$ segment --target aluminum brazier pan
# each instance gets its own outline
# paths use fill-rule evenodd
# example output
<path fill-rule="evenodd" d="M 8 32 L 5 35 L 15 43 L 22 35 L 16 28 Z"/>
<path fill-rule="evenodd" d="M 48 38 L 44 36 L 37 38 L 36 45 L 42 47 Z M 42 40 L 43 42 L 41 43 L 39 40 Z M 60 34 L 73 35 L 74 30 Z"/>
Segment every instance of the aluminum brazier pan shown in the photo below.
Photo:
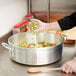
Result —
<path fill-rule="evenodd" d="M 15 34 L 8 38 L 8 44 L 6 43 L 2 43 L 2 44 L 5 48 L 9 49 L 11 59 L 17 62 L 22 64 L 33 65 L 44 65 L 48 64 L 53 63 L 61 59 L 62 57 L 62 52 L 64 41 L 64 37 L 61 35 L 59 35 L 55 33 L 49 32 L 45 32 L 37 33 L 23 32 L 25 33 L 21 33 Z M 56 44 L 56 45 L 48 47 L 34 48 L 29 48 L 19 47 L 18 45 L 23 42 L 25 42 L 26 41 L 28 43 L 34 43 L 35 44 L 39 42 L 45 42 L 52 43 Z"/>

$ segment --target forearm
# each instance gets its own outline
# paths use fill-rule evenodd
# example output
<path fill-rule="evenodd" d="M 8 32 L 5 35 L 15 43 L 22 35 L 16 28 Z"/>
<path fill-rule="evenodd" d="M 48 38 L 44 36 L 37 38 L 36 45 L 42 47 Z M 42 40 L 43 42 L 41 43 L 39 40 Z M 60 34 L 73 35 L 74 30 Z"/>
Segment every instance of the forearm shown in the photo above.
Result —
<path fill-rule="evenodd" d="M 47 23 L 46 29 L 51 30 L 61 30 L 59 29 L 63 30 L 67 30 L 74 27 L 75 25 L 76 27 L 76 12 L 74 13 L 69 16 L 67 16 L 55 22 L 49 23 Z"/>
<path fill-rule="evenodd" d="M 46 29 L 49 30 L 60 30 L 61 29 L 57 21 L 56 22 L 48 23 L 46 25 Z"/>

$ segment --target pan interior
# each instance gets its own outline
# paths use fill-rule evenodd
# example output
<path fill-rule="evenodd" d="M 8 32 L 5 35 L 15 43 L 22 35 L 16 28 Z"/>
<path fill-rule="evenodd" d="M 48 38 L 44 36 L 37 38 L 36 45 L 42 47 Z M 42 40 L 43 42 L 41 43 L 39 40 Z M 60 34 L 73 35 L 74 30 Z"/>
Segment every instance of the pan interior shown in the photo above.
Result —
<path fill-rule="evenodd" d="M 22 43 L 23 42 L 28 42 L 26 43 L 30 44 L 33 43 L 31 44 L 36 44 L 40 42 L 50 43 L 57 44 L 55 45 L 60 44 L 63 42 L 63 37 L 62 36 L 55 33 L 47 32 L 33 33 L 27 32 L 23 32 L 25 33 L 19 33 L 12 36 L 8 39 L 8 43 L 11 44 L 16 45 L 16 46 Z"/>

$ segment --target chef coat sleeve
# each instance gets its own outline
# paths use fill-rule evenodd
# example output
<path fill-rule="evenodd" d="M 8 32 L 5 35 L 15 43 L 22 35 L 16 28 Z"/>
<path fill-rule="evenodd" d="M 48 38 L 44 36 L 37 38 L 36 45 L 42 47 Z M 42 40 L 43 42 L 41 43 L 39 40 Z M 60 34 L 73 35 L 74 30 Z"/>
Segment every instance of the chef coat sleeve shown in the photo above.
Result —
<path fill-rule="evenodd" d="M 58 21 L 59 25 L 62 30 L 67 30 L 76 26 L 76 12 L 73 13 L 69 16 L 65 16 L 65 17 L 59 20 Z"/>

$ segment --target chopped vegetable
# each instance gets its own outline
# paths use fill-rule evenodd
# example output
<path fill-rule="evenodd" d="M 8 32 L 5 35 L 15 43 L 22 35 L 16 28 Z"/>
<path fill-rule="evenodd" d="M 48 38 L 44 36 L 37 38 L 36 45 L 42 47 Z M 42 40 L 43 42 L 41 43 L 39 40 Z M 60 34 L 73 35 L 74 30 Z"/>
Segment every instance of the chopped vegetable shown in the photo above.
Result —
<path fill-rule="evenodd" d="M 32 22 L 31 29 L 33 30 L 37 29 L 38 25 L 38 23 L 36 22 Z"/>
<path fill-rule="evenodd" d="M 56 44 L 49 43 L 41 42 L 37 43 L 39 44 L 29 44 L 26 42 L 24 42 L 19 45 L 20 47 L 33 48 L 46 47 L 55 46 Z"/>

